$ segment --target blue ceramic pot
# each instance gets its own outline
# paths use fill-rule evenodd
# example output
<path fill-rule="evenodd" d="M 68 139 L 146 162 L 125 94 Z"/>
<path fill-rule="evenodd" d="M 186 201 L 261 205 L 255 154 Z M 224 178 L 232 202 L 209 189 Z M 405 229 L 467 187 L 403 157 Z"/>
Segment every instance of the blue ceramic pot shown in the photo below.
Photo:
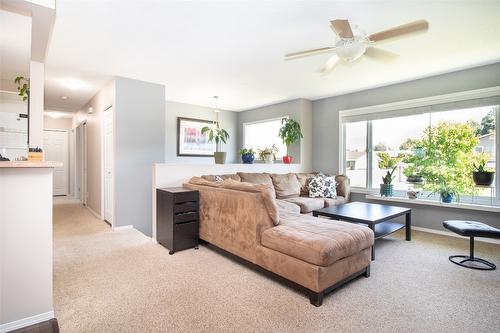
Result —
<path fill-rule="evenodd" d="M 242 162 L 245 164 L 252 164 L 255 158 L 254 154 L 243 154 L 242 156 L 241 154 Z"/>
<path fill-rule="evenodd" d="M 393 184 L 380 184 L 380 194 L 381 196 L 392 197 L 393 195 L 393 188 L 394 188 Z"/>
<path fill-rule="evenodd" d="M 451 203 L 453 200 L 453 194 L 449 193 L 446 195 L 441 194 L 441 198 L 442 202 L 447 203 Z"/>

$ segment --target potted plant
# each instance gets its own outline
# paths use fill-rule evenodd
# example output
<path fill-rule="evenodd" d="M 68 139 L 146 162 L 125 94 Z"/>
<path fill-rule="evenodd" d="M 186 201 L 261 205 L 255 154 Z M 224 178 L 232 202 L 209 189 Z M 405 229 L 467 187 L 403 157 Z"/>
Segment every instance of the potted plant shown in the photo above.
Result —
<path fill-rule="evenodd" d="M 455 197 L 458 201 L 459 196 L 457 192 L 453 187 L 448 185 L 444 183 L 441 183 L 438 187 L 435 192 L 436 192 L 440 194 L 440 198 L 443 203 L 451 203 Z"/>
<path fill-rule="evenodd" d="M 240 153 L 242 160 L 243 163 L 246 164 L 252 164 L 255 158 L 255 153 L 252 148 L 248 149 L 245 148 L 241 149 L 240 149 L 239 153 Z"/>
<path fill-rule="evenodd" d="M 392 182 L 394 178 L 395 178 L 394 173 L 397 167 L 395 165 L 390 171 L 388 170 L 385 176 L 382 177 L 383 184 L 380 184 L 380 195 L 383 196 L 389 197 L 393 196 L 393 186 Z"/>
<path fill-rule="evenodd" d="M 295 120 L 291 118 L 283 118 L 281 122 L 282 126 L 279 131 L 279 136 L 287 147 L 287 151 L 286 156 L 283 157 L 283 163 L 291 164 L 292 158 L 289 154 L 289 147 L 303 137 L 301 130 L 300 124 Z"/>
<path fill-rule="evenodd" d="M 226 159 L 226 152 L 221 152 L 221 143 L 225 144 L 229 136 L 228 132 L 224 129 L 220 127 L 219 122 L 214 122 L 215 127 L 211 126 L 206 126 L 202 128 L 201 133 L 204 134 L 208 132 L 209 138 L 208 137 L 209 142 L 216 142 L 216 151 L 214 154 L 214 159 L 216 164 L 224 164 Z"/>
<path fill-rule="evenodd" d="M 474 163 L 473 179 L 475 184 L 479 186 L 489 186 L 493 183 L 495 171 L 487 170 L 485 167 L 487 159 L 485 156 L 482 156 L 479 161 L 478 164 Z"/>
<path fill-rule="evenodd" d="M 259 158 L 267 163 L 273 163 L 274 160 L 276 160 L 276 155 L 278 152 L 278 151 L 277 147 L 273 144 L 270 148 L 265 148 L 261 150 L 260 149 L 258 150 Z"/>

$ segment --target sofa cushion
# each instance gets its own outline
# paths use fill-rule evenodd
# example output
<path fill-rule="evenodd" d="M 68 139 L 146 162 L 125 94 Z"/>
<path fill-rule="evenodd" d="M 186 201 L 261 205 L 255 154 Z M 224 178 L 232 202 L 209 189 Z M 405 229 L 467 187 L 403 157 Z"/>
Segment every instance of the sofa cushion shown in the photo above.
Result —
<path fill-rule="evenodd" d="M 346 202 L 345 198 L 341 196 L 337 196 L 336 198 L 324 198 L 325 206 L 326 207 L 337 205 L 345 204 Z"/>
<path fill-rule="evenodd" d="M 266 184 L 254 184 L 243 182 L 236 181 L 232 179 L 228 179 L 223 181 L 215 182 L 208 181 L 200 177 L 193 177 L 189 180 L 189 184 L 222 188 L 255 193 L 261 193 L 263 198 L 264 204 L 267 210 L 269 216 L 273 222 L 274 226 L 279 224 L 279 216 L 278 207 L 276 202 L 274 190 L 272 185 Z"/>
<path fill-rule="evenodd" d="M 358 253 L 363 250 L 372 246 L 374 242 L 374 237 L 373 233 L 369 228 L 355 224 L 346 222 L 322 219 L 306 215 L 287 213 L 282 213 L 280 216 L 281 225 L 275 227 L 266 229 L 262 234 L 261 241 L 262 245 L 266 247 L 318 266 L 328 266 L 341 259 Z"/>
<path fill-rule="evenodd" d="M 276 197 L 279 199 L 289 198 L 294 197 L 298 197 L 300 194 L 301 186 L 295 174 L 291 173 L 286 174 L 270 174 L 271 179 L 276 193 Z"/>
<path fill-rule="evenodd" d="M 292 198 L 282 199 L 284 200 L 291 203 L 298 205 L 300 208 L 301 213 L 309 213 L 313 211 L 313 210 L 320 209 L 325 207 L 325 203 L 324 198 L 319 198 L 299 197 L 296 197 Z"/>
<path fill-rule="evenodd" d="M 310 178 L 311 178 L 317 175 L 317 173 L 296 173 L 297 180 L 299 181 L 301 187 L 300 194 L 302 196 L 308 196 L 309 194 L 308 181 L 309 183 Z"/>
<path fill-rule="evenodd" d="M 273 192 L 275 192 L 273 183 L 271 178 L 269 174 L 265 173 L 247 173 L 239 172 L 237 173 L 243 183 L 244 182 L 255 184 L 268 184 L 272 186 Z"/>
<path fill-rule="evenodd" d="M 209 181 L 218 181 L 223 180 L 232 179 L 236 181 L 241 181 L 241 179 L 238 174 L 224 174 L 220 175 L 204 175 L 200 177 L 202 178 Z"/>
<path fill-rule="evenodd" d="M 279 199 L 276 199 L 276 203 L 278 207 L 278 211 L 281 212 L 287 212 L 300 214 L 301 209 L 299 205 Z"/>
<path fill-rule="evenodd" d="M 346 202 L 348 202 L 350 198 L 349 199 L 350 191 L 350 182 L 348 177 L 344 175 L 336 175 L 335 178 L 337 184 L 336 191 L 338 196 L 340 196 L 344 197 Z"/>

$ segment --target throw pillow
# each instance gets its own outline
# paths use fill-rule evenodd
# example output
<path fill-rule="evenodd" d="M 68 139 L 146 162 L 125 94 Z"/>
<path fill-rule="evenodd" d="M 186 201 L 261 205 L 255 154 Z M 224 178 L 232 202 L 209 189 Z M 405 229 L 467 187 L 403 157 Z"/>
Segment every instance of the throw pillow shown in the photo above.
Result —
<path fill-rule="evenodd" d="M 308 185 L 309 191 L 309 197 L 314 198 L 336 198 L 336 183 L 334 177 L 327 177 L 323 175 L 319 175 L 314 177 L 311 177 Z"/>

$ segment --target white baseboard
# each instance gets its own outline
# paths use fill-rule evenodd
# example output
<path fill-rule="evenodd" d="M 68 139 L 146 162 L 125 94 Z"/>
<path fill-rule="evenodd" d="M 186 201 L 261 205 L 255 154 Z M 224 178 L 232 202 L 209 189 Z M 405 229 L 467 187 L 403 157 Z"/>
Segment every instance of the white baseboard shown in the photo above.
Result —
<path fill-rule="evenodd" d="M 465 239 L 466 237 L 456 234 L 452 232 L 439 230 L 431 229 L 430 228 L 418 227 L 412 226 L 411 229 L 423 232 L 442 235 L 452 237 Z M 494 244 L 500 244 L 500 239 L 496 239 L 486 238 L 480 237 L 482 238 L 477 238 L 473 239 L 477 242 L 480 242 Z"/>
<path fill-rule="evenodd" d="M 54 311 L 48 311 L 50 312 L 43 313 L 33 316 L 25 318 L 20 319 L 15 321 L 3 324 L 0 325 L 0 333 L 3 333 L 18 329 L 32 325 L 49 320 L 54 318 Z"/>
<path fill-rule="evenodd" d="M 100 220 L 104 220 L 103 219 L 100 214 L 99 214 L 92 209 L 87 205 L 85 207 L 97 218 Z"/>
<path fill-rule="evenodd" d="M 112 227 L 113 231 L 118 231 L 129 230 L 134 228 L 133 225 L 124 225 L 126 226 L 122 226 Z"/>

